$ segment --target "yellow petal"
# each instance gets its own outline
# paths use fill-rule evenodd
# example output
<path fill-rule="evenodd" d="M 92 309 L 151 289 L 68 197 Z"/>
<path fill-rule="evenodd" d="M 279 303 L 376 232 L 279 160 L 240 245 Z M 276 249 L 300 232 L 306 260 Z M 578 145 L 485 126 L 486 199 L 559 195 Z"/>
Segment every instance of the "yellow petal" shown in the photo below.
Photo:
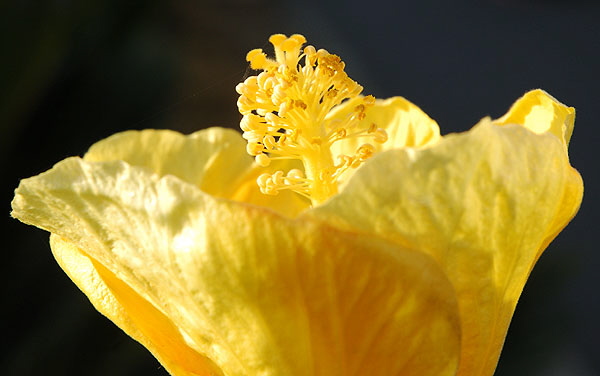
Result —
<path fill-rule="evenodd" d="M 310 207 L 310 202 L 309 200 L 290 190 L 281 190 L 276 196 L 267 195 L 261 192 L 257 183 L 257 178 L 264 173 L 272 173 L 275 171 L 289 171 L 294 168 L 304 170 L 301 162 L 297 160 L 273 160 L 268 167 L 261 167 L 255 164 L 243 177 L 242 182 L 231 197 L 232 200 L 269 208 L 279 213 L 292 218 Z"/>
<path fill-rule="evenodd" d="M 221 374 L 211 361 L 188 346 L 175 324 L 167 317 L 120 280 L 111 272 L 75 246 L 55 235 L 51 235 L 50 242 L 53 253 L 60 266 L 87 296 L 97 309 L 144 346 L 159 360 L 170 374 L 179 376 L 214 375 Z"/>
<path fill-rule="evenodd" d="M 374 146 L 376 151 L 382 151 L 396 148 L 411 147 L 422 147 L 433 144 L 440 138 L 439 128 L 436 122 L 427 115 L 417 106 L 402 97 L 394 97 L 383 100 L 376 100 L 375 105 L 366 111 L 366 116 L 359 124 L 358 129 L 368 128 L 370 124 L 375 124 L 386 131 L 388 135 L 388 141 L 382 144 L 375 143 L 367 137 L 347 138 L 335 143 L 332 148 L 332 154 L 337 155 L 341 154 L 352 155 L 361 144 L 370 143 Z M 362 101 L 362 96 L 348 101 L 335 108 L 327 117 L 334 119 L 342 119 L 354 111 L 354 107 Z"/>
<path fill-rule="evenodd" d="M 519 124 L 524 126 L 534 132 L 539 133 L 550 132 L 560 139 L 564 143 L 566 152 L 573 131 L 575 116 L 575 109 L 564 105 L 551 96 L 543 90 L 537 89 L 529 92 L 515 102 L 508 112 L 502 117 L 496 120 L 495 123 L 500 125 L 513 124 Z"/>
<path fill-rule="evenodd" d="M 346 155 L 354 155 L 361 145 L 368 143 L 374 147 L 374 153 L 397 148 L 412 147 L 425 147 L 436 143 L 440 137 L 439 127 L 436 122 L 427 115 L 417 106 L 402 97 L 393 97 L 383 100 L 376 99 L 374 106 L 366 110 L 366 117 L 359 122 L 358 129 L 366 129 L 372 124 L 387 131 L 388 140 L 382 144 L 375 142 L 372 137 L 352 137 L 343 139 L 333 144 L 331 150 L 333 156 Z M 347 101 L 338 106 L 329 114 L 328 118 L 341 120 L 353 113 L 355 107 L 362 102 L 362 96 Z M 339 179 L 340 189 L 349 180 L 356 170 L 352 168 L 343 173 Z"/>
<path fill-rule="evenodd" d="M 88 161 L 107 161 L 122 160 L 131 165 L 146 167 L 160 176 L 170 174 L 199 187 L 205 192 L 215 196 L 230 198 L 242 183 L 241 180 L 252 167 L 252 159 L 245 151 L 245 142 L 239 133 L 230 129 L 214 127 L 196 132 L 187 136 L 174 131 L 166 130 L 159 130 L 127 131 L 113 135 L 94 144 L 85 155 L 84 159 Z"/>
<path fill-rule="evenodd" d="M 161 130 L 127 131 L 113 135 L 94 144 L 84 156 L 86 161 L 109 161 L 122 160 L 131 165 L 146 167 L 160 176 L 170 174 L 195 185 L 205 192 L 215 196 L 270 208 L 288 216 L 292 217 L 309 207 L 309 202 L 291 191 L 285 191 L 277 196 L 268 196 L 260 192 L 256 180 L 261 173 L 278 169 L 287 171 L 292 168 L 303 168 L 299 166 L 290 167 L 291 161 L 275 161 L 267 168 L 259 167 L 245 151 L 246 142 L 238 132 L 229 129 L 214 127 L 199 131 L 187 136 L 171 130 Z"/>
<path fill-rule="evenodd" d="M 473 376 L 493 374 L 515 305 L 534 263 L 550 241 L 573 217 L 581 202 L 583 185 L 579 174 L 570 166 L 561 141 L 552 133 L 536 134 L 519 125 L 496 126 L 487 118 L 469 132 L 445 137 L 434 146 L 423 149 L 390 150 L 374 157 L 359 169 L 340 194 L 307 215 L 322 218 L 348 230 L 358 230 L 384 237 L 405 247 L 427 253 L 437 260 L 454 285 L 459 299 L 463 340 L 459 374 Z"/>
<path fill-rule="evenodd" d="M 385 240 L 338 230 L 311 220 L 291 220 L 265 209 L 210 197 L 195 187 L 172 176 L 157 177 L 145 169 L 118 162 L 89 163 L 75 157 L 57 164 L 50 172 L 22 181 L 13 202 L 13 216 L 54 233 L 54 247 L 59 259 L 72 258 L 71 262 L 60 261 L 73 278 L 104 313 L 126 311 L 125 319 L 115 321 L 131 334 L 131 327 L 157 343 L 173 341 L 187 353 L 180 356 L 158 350 L 162 364 L 174 364 L 183 370 L 195 370 L 205 366 L 186 364 L 207 355 L 226 375 L 455 375 L 460 343 L 456 301 L 452 287 L 435 262 L 428 255 L 406 250 Z M 160 331 L 172 339 L 157 338 L 147 332 L 155 320 Z M 98 297 L 86 283 L 99 279 L 100 293 Z M 201 355 L 186 350 L 184 344 Z"/>

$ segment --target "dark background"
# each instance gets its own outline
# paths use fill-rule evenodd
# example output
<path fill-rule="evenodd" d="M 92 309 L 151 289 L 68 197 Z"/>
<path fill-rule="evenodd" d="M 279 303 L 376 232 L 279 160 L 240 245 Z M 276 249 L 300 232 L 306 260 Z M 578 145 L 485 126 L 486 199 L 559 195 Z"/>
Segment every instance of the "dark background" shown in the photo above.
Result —
<path fill-rule="evenodd" d="M 444 133 L 467 130 L 483 116 L 499 117 L 525 91 L 539 86 L 578 111 L 575 131 L 570 146 L 571 161 L 584 177 L 586 192 L 580 213 L 543 255 L 525 288 L 507 339 L 496 375 L 599 375 L 600 369 L 598 354 L 600 330 L 598 293 L 600 257 L 597 251 L 598 181 L 596 150 L 600 147 L 597 121 L 600 116 L 598 92 L 600 60 L 600 5 L 581 1 L 397 1 L 357 0 L 336 2 L 255 0 L 193 1 L 9 1 L 0 6 L 0 162 L 4 240 L 2 267 L 2 355 L 0 373 L 4 375 L 163 375 L 167 374 L 146 350 L 97 313 L 54 262 L 48 247 L 47 234 L 9 218 L 11 194 L 20 179 L 40 173 L 67 156 L 83 154 L 93 142 L 125 129 L 168 128 L 188 133 L 212 125 L 238 127 L 235 86 L 246 74 L 245 53 L 252 48 L 265 47 L 270 33 L 303 33 L 312 44 L 343 56 L 350 75 L 378 98 L 401 94 L 417 104 L 439 123 Z"/>

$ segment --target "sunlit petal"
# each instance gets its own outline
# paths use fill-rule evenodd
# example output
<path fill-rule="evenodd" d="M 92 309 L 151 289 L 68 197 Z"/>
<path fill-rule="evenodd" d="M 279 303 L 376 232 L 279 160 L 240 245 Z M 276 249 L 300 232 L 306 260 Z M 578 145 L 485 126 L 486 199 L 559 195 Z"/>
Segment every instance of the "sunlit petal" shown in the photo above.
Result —
<path fill-rule="evenodd" d="M 310 207 L 310 201 L 307 199 L 290 190 L 283 190 L 274 196 L 266 195 L 261 192 L 257 183 L 257 178 L 262 174 L 268 171 L 279 170 L 288 171 L 293 168 L 303 169 L 301 163 L 295 160 L 275 160 L 266 168 L 255 165 L 247 171 L 234 193 L 230 198 L 233 200 L 251 204 L 265 208 L 269 208 L 279 213 L 289 217 L 294 217 Z"/>
<path fill-rule="evenodd" d="M 496 126 L 489 119 L 485 119 L 468 133 L 447 136 L 431 148 L 391 150 L 376 156 L 362 167 L 349 182 L 346 189 L 323 206 L 308 214 L 324 218 L 342 228 L 360 229 L 369 234 L 376 234 L 406 247 L 427 253 L 438 261 L 454 285 L 459 299 L 463 337 L 460 375 L 490 375 L 494 370 L 509 322 L 522 289 L 534 263 L 552 238 L 567 224 L 579 207 L 583 188 L 580 176 L 569 164 L 562 142 L 551 133 L 535 134 L 520 126 Z"/>
<path fill-rule="evenodd" d="M 439 140 L 440 132 L 437 123 L 427 115 L 418 107 L 404 98 L 400 97 L 394 97 L 383 100 L 376 100 L 374 106 L 368 109 L 365 117 L 357 128 L 368 128 L 369 124 L 374 124 L 379 128 L 385 129 L 389 139 L 383 143 L 375 143 L 368 137 L 347 138 L 335 143 L 332 148 L 333 154 L 352 154 L 362 144 L 366 142 L 372 143 L 376 151 L 407 147 L 422 147 L 433 144 Z M 354 107 L 360 102 L 361 98 L 356 98 L 343 103 L 330 113 L 329 117 L 335 119 L 342 119 L 352 113 Z"/>
<path fill-rule="evenodd" d="M 424 147 L 436 143 L 440 138 L 439 126 L 418 107 L 402 97 L 395 97 L 382 100 L 376 100 L 374 105 L 366 111 L 366 117 L 359 122 L 358 129 L 367 128 L 371 125 L 384 130 L 388 140 L 382 143 L 374 142 L 372 136 L 347 137 L 333 144 L 331 150 L 334 155 L 353 155 L 361 145 L 367 143 L 373 146 L 373 151 L 378 152 L 397 148 L 410 147 Z M 330 113 L 329 118 L 340 120 L 352 115 L 355 107 L 360 104 L 363 98 L 359 97 L 347 101 L 338 106 Z M 342 175 L 340 181 L 342 187 L 356 170 L 352 168 Z"/>
<path fill-rule="evenodd" d="M 573 131 L 575 116 L 575 109 L 564 105 L 541 89 L 537 89 L 527 93 L 516 102 L 504 116 L 494 121 L 499 125 L 511 124 L 518 124 L 522 125 L 536 133 L 548 132 L 553 134 L 557 137 L 564 143 L 566 152 Z"/>
<path fill-rule="evenodd" d="M 199 131 L 187 136 L 171 130 L 158 130 L 128 131 L 115 134 L 92 145 L 83 158 L 88 161 L 112 161 L 121 160 L 135 166 L 142 166 L 161 176 L 170 174 L 197 186 L 205 192 L 218 197 L 231 197 L 243 182 L 244 175 L 253 167 L 252 159 L 245 151 L 245 143 L 238 132 L 230 129 L 213 127 Z"/>
<path fill-rule="evenodd" d="M 515 306 L 526 280 L 541 253 L 577 212 L 584 192 L 581 177 L 569 164 L 568 149 L 576 112 L 540 89 L 524 94 L 500 120 L 485 118 L 468 132 L 441 137 L 436 122 L 401 96 L 383 100 L 361 94 L 364 88 L 348 76 L 341 57 L 308 45 L 304 36 L 276 34 L 269 39 L 274 49 L 273 59 L 257 48 L 246 55 L 252 69 L 259 71 L 236 86 L 243 134 L 216 127 L 185 136 L 173 131 L 144 130 L 119 133 L 93 145 L 83 158 L 68 158 L 41 175 L 21 181 L 12 204 L 14 217 L 51 232 L 51 247 L 59 264 L 88 296 L 95 307 L 149 349 L 172 375 L 278 376 L 283 375 L 432 375 L 487 376 L 493 374 Z"/>
<path fill-rule="evenodd" d="M 50 242 L 54 256 L 61 267 L 77 285 L 88 297 L 97 310 L 105 315 L 128 334 L 147 348 L 163 365 L 170 374 L 176 376 L 219 375 L 219 371 L 210 360 L 202 356 L 188 345 L 177 327 L 171 320 L 111 272 L 75 246 L 55 235 L 51 235 Z"/>
<path fill-rule="evenodd" d="M 161 344 L 151 331 L 153 321 L 158 322 L 156 330 L 174 334 L 172 339 L 186 351 L 177 360 L 179 368 L 186 371 L 212 367 L 209 363 L 187 364 L 208 357 L 227 375 L 365 375 L 454 375 L 460 349 L 460 330 L 453 288 L 435 262 L 428 255 L 407 250 L 385 240 L 332 228 L 319 221 L 287 219 L 269 210 L 210 197 L 191 184 L 169 175 L 160 178 L 146 169 L 119 162 L 88 163 L 77 158 L 70 158 L 58 164 L 50 171 L 22 182 L 13 201 L 14 217 L 53 232 L 53 247 L 61 263 L 99 309 L 112 318 L 135 338 L 151 346 L 163 362 L 171 355 L 161 352 Z"/>

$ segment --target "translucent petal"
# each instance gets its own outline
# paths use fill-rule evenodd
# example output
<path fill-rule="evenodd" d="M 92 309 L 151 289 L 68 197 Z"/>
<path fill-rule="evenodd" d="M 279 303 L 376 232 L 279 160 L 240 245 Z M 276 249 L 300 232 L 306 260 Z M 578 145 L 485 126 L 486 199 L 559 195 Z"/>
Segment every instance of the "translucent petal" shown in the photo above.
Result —
<path fill-rule="evenodd" d="M 52 232 L 54 250 L 61 264 L 97 307 L 157 354 L 163 364 L 174 364 L 182 370 L 210 369 L 210 363 L 202 363 L 203 356 L 209 357 L 226 375 L 454 375 L 460 350 L 457 305 L 452 287 L 435 262 L 428 255 L 407 250 L 381 239 L 335 229 L 316 221 L 287 219 L 269 210 L 208 196 L 192 185 L 170 175 L 160 178 L 147 170 L 118 161 L 94 163 L 71 157 L 47 172 L 21 182 L 13 202 L 13 216 Z M 176 355 L 162 348 L 161 344 L 170 341 L 182 348 L 186 354 Z M 157 337 L 147 331 L 159 327 Z"/>
<path fill-rule="evenodd" d="M 107 269 L 90 257 L 77 247 L 55 235 L 51 235 L 50 242 L 53 253 L 60 266 L 86 295 L 97 309 L 127 333 L 146 347 L 163 365 L 170 374 L 178 376 L 219 375 L 219 371 L 210 360 L 202 356 L 188 345 L 177 327 L 172 321 L 134 291 L 126 284 Z"/>
<path fill-rule="evenodd" d="M 374 123 L 380 128 L 385 129 L 388 135 L 388 141 L 382 144 L 375 143 L 367 137 L 349 138 L 335 143 L 332 148 L 333 155 L 345 154 L 352 155 L 361 144 L 370 143 L 379 151 L 407 147 L 422 147 L 433 144 L 439 140 L 440 136 L 439 128 L 436 122 L 427 115 L 418 107 L 404 98 L 400 97 L 394 97 L 383 100 L 376 100 L 375 105 L 367 110 L 365 118 L 360 122 L 359 129 L 365 129 Z M 355 98 L 344 103 L 334 109 L 328 118 L 335 119 L 342 119 L 349 115 L 362 100 L 362 98 Z"/>
<path fill-rule="evenodd" d="M 122 160 L 131 165 L 145 167 L 161 176 L 170 174 L 199 187 L 205 192 L 215 196 L 228 198 L 233 195 L 246 173 L 252 166 L 252 159 L 245 151 L 245 142 L 239 133 L 230 129 L 214 127 L 196 132 L 187 136 L 171 130 L 159 130 L 127 131 L 115 134 L 94 144 L 85 155 L 84 159 L 88 161 L 107 161 Z"/>
<path fill-rule="evenodd" d="M 273 160 L 268 167 L 261 167 L 255 164 L 244 176 L 241 183 L 238 187 L 236 191 L 230 198 L 234 200 L 272 209 L 279 213 L 293 218 L 303 211 L 310 207 L 310 201 L 298 194 L 290 190 L 282 190 L 276 196 L 267 195 L 261 192 L 257 183 L 257 179 L 261 174 L 266 173 L 272 174 L 276 171 L 282 171 L 287 174 L 292 169 L 297 169 L 304 170 L 304 168 L 298 160 Z"/>
<path fill-rule="evenodd" d="M 309 202 L 291 191 L 285 191 L 277 196 L 269 196 L 261 193 L 256 182 L 257 177 L 264 172 L 273 172 L 279 169 L 287 171 L 292 168 L 303 168 L 299 166 L 290 166 L 290 161 L 275 161 L 267 168 L 263 168 L 253 163 L 253 159 L 245 152 L 246 142 L 239 133 L 230 129 L 214 127 L 199 131 L 187 136 L 171 130 L 157 130 L 129 131 L 118 133 L 98 142 L 91 147 L 83 158 L 88 161 L 107 161 L 122 160 L 131 165 L 145 167 L 161 176 L 169 174 L 195 185 L 205 192 L 217 197 L 226 198 L 270 208 L 290 217 L 294 216 L 309 207 Z"/>
<path fill-rule="evenodd" d="M 502 117 L 496 120 L 495 123 L 500 125 L 513 124 L 520 124 L 537 133 L 550 132 L 560 139 L 564 143 L 566 152 L 573 131 L 575 116 L 575 109 L 564 105 L 541 89 L 537 89 L 529 92 L 515 102 L 508 112 Z"/>
<path fill-rule="evenodd" d="M 518 125 L 496 126 L 487 118 L 469 132 L 447 136 L 430 148 L 390 150 L 374 157 L 359 169 L 342 192 L 322 206 L 306 214 L 324 219 L 342 229 L 354 229 L 384 237 L 407 248 L 425 252 L 437 260 L 454 285 L 459 299 L 463 340 L 459 374 L 473 376 L 493 374 L 516 303 L 533 265 L 543 250 L 575 214 L 581 201 L 583 186 L 580 176 L 569 164 L 563 143 L 552 133 L 536 134 Z"/>

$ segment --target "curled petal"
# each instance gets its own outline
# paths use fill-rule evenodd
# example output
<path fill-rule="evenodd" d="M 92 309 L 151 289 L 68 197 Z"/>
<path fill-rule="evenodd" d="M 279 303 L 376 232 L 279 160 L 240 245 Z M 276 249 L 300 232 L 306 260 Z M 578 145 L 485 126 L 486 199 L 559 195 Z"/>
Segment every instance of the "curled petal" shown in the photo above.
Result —
<path fill-rule="evenodd" d="M 199 131 L 187 136 L 171 130 L 159 130 L 127 131 L 115 134 L 92 145 L 83 158 L 87 161 L 115 161 L 120 160 L 134 166 L 142 166 L 161 176 L 170 174 L 197 186 L 205 192 L 215 196 L 229 198 L 242 183 L 241 179 L 252 166 L 252 160 L 244 151 L 245 143 L 238 132 L 230 129 L 214 127 Z"/>
<path fill-rule="evenodd" d="M 221 375 L 220 371 L 210 360 L 193 349 L 187 344 L 176 324 L 111 272 L 73 244 L 55 235 L 51 235 L 50 242 L 54 256 L 61 267 L 75 283 L 88 297 L 97 310 L 106 316 L 124 331 L 143 345 L 163 364 L 170 374 L 180 376 Z"/>
<path fill-rule="evenodd" d="M 229 129 L 214 127 L 199 131 L 187 136 L 171 130 L 158 130 L 128 131 L 115 134 L 94 144 L 84 156 L 85 161 L 123 161 L 134 166 L 145 167 L 159 176 L 172 175 L 198 187 L 203 191 L 214 196 L 230 199 L 270 208 L 288 216 L 294 216 L 309 206 L 308 201 L 290 191 L 285 191 L 275 197 L 262 194 L 255 182 L 258 176 L 268 170 L 252 162 L 252 158 L 245 152 L 245 142 L 237 131 Z M 288 169 L 289 161 L 274 161 L 268 169 Z"/>
<path fill-rule="evenodd" d="M 374 144 L 377 152 L 391 149 L 409 147 L 422 147 L 433 144 L 439 140 L 440 136 L 439 128 L 436 122 L 427 115 L 417 106 L 402 97 L 394 97 L 383 100 L 376 100 L 373 106 L 367 109 L 365 118 L 360 121 L 359 129 L 366 128 L 373 124 L 377 127 L 385 130 L 388 137 L 387 142 Z M 351 155 L 361 144 L 374 142 L 368 137 L 358 137 L 345 139 L 333 145 L 332 150 L 334 155 L 342 154 Z M 328 119 L 342 119 L 350 114 L 356 105 L 362 101 L 361 97 L 345 102 L 337 107 L 328 115 Z"/>
<path fill-rule="evenodd" d="M 323 218 L 343 229 L 359 229 L 368 234 L 376 234 L 407 248 L 422 251 L 435 258 L 452 282 L 458 295 L 463 337 L 459 375 L 492 375 L 516 304 L 531 269 L 543 250 L 575 214 L 581 201 L 583 188 L 581 177 L 569 164 L 562 140 L 551 133 L 536 134 L 520 125 L 497 126 L 487 118 L 468 132 L 448 136 L 429 148 L 391 150 L 374 157 L 358 170 L 341 193 L 323 205 L 305 215 Z"/>
<path fill-rule="evenodd" d="M 413 147 L 419 148 L 435 144 L 440 138 L 439 128 L 436 122 L 427 115 L 418 107 L 404 98 L 400 97 L 393 97 L 383 100 L 376 100 L 372 107 L 367 108 L 365 118 L 359 122 L 358 129 L 366 129 L 370 127 L 384 130 L 388 139 L 382 143 L 374 142 L 376 138 L 375 133 L 367 136 L 346 138 L 333 144 L 331 149 L 333 156 L 344 155 L 353 155 L 360 146 L 366 143 L 372 144 L 374 153 L 398 148 Z M 333 120 L 337 119 L 341 120 L 350 115 L 356 106 L 362 102 L 362 96 L 343 103 L 335 108 L 327 117 Z M 356 169 L 350 169 L 339 178 L 342 187 L 352 175 Z"/>
<path fill-rule="evenodd" d="M 563 142 L 566 153 L 573 130 L 575 118 L 575 109 L 564 105 L 541 89 L 537 89 L 529 92 L 515 102 L 508 112 L 502 117 L 494 121 L 498 125 L 514 124 L 518 124 L 527 128 L 536 133 L 541 133 L 548 132 L 553 134 Z"/>
<path fill-rule="evenodd" d="M 409 250 L 382 239 L 333 228 L 317 220 L 291 220 L 266 209 L 211 197 L 194 186 L 171 175 L 160 177 L 147 169 L 116 161 L 93 163 L 70 157 L 47 172 L 21 182 L 13 202 L 13 216 L 52 232 L 52 247 L 61 265 L 100 311 L 149 348 L 173 375 L 209 374 L 246 375 L 455 375 L 460 349 L 460 333 L 457 302 L 451 284 L 430 256 Z"/>

